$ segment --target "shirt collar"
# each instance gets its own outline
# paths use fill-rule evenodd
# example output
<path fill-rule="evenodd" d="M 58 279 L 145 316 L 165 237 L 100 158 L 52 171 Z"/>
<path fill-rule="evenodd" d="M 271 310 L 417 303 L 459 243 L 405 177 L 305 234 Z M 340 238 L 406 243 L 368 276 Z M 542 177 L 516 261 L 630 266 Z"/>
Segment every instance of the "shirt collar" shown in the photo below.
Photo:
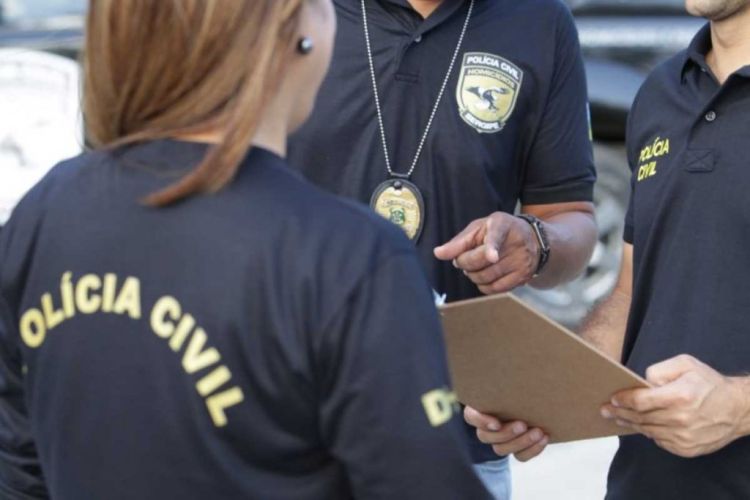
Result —
<path fill-rule="evenodd" d="M 710 72 L 706 57 L 712 48 L 711 27 L 709 22 L 700 29 L 691 42 L 684 56 L 684 61 L 682 66 L 681 81 L 685 82 L 686 75 L 689 70 L 694 68 L 706 72 Z M 750 78 L 750 65 L 738 69 L 735 74 L 748 78 Z"/>
<path fill-rule="evenodd" d="M 412 13 L 415 19 L 418 22 L 417 35 L 424 34 L 452 18 L 470 0 L 444 0 L 437 8 L 427 19 L 421 20 L 421 17 L 412 7 L 408 0 L 368 0 L 370 4 L 377 4 L 387 10 L 395 8 L 405 9 Z"/>
<path fill-rule="evenodd" d="M 681 72 L 682 81 L 684 82 L 687 73 L 690 69 L 695 68 L 699 70 L 705 71 L 709 70 L 706 57 L 712 47 L 711 32 L 710 23 L 707 23 L 700 29 L 691 42 L 684 54 L 684 59 Z"/>

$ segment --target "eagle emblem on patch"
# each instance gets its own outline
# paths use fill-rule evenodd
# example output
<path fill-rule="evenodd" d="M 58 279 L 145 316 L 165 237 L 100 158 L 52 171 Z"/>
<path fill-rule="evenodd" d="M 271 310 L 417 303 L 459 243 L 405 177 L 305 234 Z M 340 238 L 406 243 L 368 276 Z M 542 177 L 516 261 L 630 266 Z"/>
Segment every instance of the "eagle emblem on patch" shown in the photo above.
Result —
<path fill-rule="evenodd" d="M 487 53 L 472 52 L 464 54 L 457 90 L 457 100 L 461 118 L 470 126 L 481 133 L 496 133 L 501 131 L 513 113 L 523 80 L 523 71 L 511 62 L 499 56 Z"/>

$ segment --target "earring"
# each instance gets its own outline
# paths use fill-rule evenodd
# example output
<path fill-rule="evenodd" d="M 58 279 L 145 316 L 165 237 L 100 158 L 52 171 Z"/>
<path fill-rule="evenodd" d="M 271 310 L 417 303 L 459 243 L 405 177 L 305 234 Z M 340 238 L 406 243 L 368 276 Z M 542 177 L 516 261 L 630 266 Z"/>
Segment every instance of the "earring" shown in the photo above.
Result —
<path fill-rule="evenodd" d="M 314 48 L 314 44 L 311 38 L 307 37 L 303 37 L 298 41 L 297 52 L 303 55 L 307 55 L 311 53 Z"/>

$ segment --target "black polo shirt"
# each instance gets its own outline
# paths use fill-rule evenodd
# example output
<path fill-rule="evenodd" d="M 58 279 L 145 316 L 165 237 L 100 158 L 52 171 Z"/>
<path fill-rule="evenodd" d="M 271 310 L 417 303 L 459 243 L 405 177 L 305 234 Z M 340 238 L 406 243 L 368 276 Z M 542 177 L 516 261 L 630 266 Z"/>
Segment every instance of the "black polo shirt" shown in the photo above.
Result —
<path fill-rule="evenodd" d="M 137 200 L 175 180 L 207 153 L 204 145 L 159 141 L 115 152 L 87 154 L 56 167 L 18 206 L 0 238 L 0 498 L 43 498 L 45 489 L 56 499 L 208 499 L 485 498 L 485 491 L 474 474 L 450 393 L 439 325 L 430 290 L 409 242 L 397 229 L 367 211 L 314 188 L 290 170 L 280 157 L 259 148 L 248 153 L 234 182 L 215 196 L 196 196 L 168 208 L 150 210 Z"/>
<path fill-rule="evenodd" d="M 513 212 L 519 200 L 526 205 L 591 200 L 595 175 L 592 160 L 585 77 L 576 30 L 570 12 L 559 0 L 477 0 L 464 43 L 412 180 L 423 194 L 426 207 L 425 228 L 416 248 L 435 289 L 452 301 L 479 296 L 477 288 L 458 270 L 433 258 L 433 248 L 451 239 L 473 220 L 497 211 Z M 338 32 L 332 68 L 322 87 L 312 119 L 290 141 L 290 161 L 315 183 L 332 192 L 368 203 L 376 187 L 388 178 L 372 90 L 359 0 L 335 0 L 338 17 Z M 465 0 L 445 0 L 426 21 L 403 0 L 367 0 L 373 53 L 391 161 L 395 172 L 405 173 L 409 169 L 454 52 L 470 3 Z M 496 87 L 504 94 L 491 96 L 492 105 L 475 94 Z M 478 462 L 496 457 L 487 446 L 474 453 Z"/>
<path fill-rule="evenodd" d="M 589 135 L 585 79 L 576 31 L 569 10 L 558 0 L 477 0 L 467 35 L 420 160 L 412 177 L 425 197 L 426 225 L 417 247 L 436 289 L 454 300 L 478 295 L 476 287 L 450 265 L 433 258 L 432 249 L 453 237 L 471 221 L 499 210 L 513 212 L 519 199 L 526 205 L 591 200 L 594 173 Z M 379 132 L 367 59 L 359 0 L 335 0 L 339 24 L 333 65 L 320 93 L 313 117 L 290 142 L 290 163 L 299 167 L 310 180 L 330 191 L 368 203 L 375 188 L 388 177 Z M 403 0 L 367 0 L 374 59 L 392 165 L 396 172 L 405 173 L 410 166 L 453 54 L 468 8 L 469 1 L 446 0 L 425 21 Z M 508 92 L 497 101 L 496 121 L 477 119 L 485 102 L 470 99 L 471 80 L 464 77 L 473 69 L 492 75 L 487 79 Z"/>
<path fill-rule="evenodd" d="M 691 354 L 726 375 L 738 375 L 750 372 L 750 337 L 748 330 L 750 259 L 746 258 L 750 244 L 750 168 L 750 66 L 744 67 L 720 86 L 704 59 L 712 44 L 708 25 L 696 37 L 689 48 L 656 70 L 642 87 L 631 112 L 628 137 L 628 155 L 633 174 L 633 194 L 626 224 L 625 240 L 634 245 L 634 290 L 624 349 L 624 362 L 642 375 L 650 365 L 680 354 Z M 643 437 L 623 437 L 610 474 L 608 499 L 656 498 L 661 499 L 750 499 L 750 439 L 744 438 L 711 455 L 688 460 L 671 455 Z"/>

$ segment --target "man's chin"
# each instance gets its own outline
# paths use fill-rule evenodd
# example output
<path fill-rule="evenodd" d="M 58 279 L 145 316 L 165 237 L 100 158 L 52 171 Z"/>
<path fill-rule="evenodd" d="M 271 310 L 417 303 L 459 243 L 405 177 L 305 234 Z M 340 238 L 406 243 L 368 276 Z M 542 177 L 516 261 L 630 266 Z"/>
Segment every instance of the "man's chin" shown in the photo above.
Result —
<path fill-rule="evenodd" d="M 686 0 L 686 9 L 689 14 L 696 17 L 701 17 L 712 22 L 721 22 L 738 14 L 743 11 L 750 9 L 750 2 L 743 0 Z"/>

